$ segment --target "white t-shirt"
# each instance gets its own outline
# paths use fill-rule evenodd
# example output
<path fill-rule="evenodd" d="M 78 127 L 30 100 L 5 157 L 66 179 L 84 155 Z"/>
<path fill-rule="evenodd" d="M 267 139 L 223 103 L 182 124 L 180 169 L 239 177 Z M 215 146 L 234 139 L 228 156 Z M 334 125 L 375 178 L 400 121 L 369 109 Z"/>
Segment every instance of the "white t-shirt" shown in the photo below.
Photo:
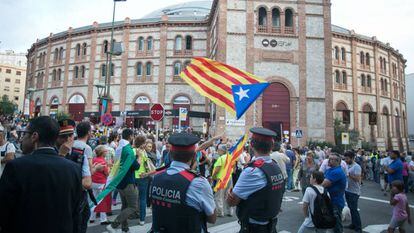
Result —
<path fill-rule="evenodd" d="M 277 151 L 274 152 L 270 154 L 271 159 L 273 159 L 278 164 L 284 178 L 285 179 L 289 178 L 288 177 L 286 169 L 286 164 L 289 163 L 290 163 L 290 161 L 289 157 L 284 154 Z"/>
<path fill-rule="evenodd" d="M 0 146 L 0 154 L 2 154 L 6 155 L 8 153 L 15 153 L 16 151 L 16 150 L 15 146 L 11 143 L 10 142 L 6 142 L 4 145 Z M 1 164 L 0 169 L 0 176 L 1 176 L 5 166 L 5 164 Z M 4 158 L 2 155 L 0 159 L 3 159 Z"/>
<path fill-rule="evenodd" d="M 310 187 L 306 187 L 308 188 L 306 189 L 303 197 L 302 202 L 310 204 L 309 205 L 310 212 L 308 209 L 308 217 L 306 217 L 304 221 L 304 225 L 307 227 L 314 227 L 314 225 L 312 221 L 311 213 L 315 212 L 314 211 L 314 201 L 317 196 L 316 192 Z M 322 195 L 324 191 L 324 188 L 320 185 L 314 185 L 319 191 Z"/>
<path fill-rule="evenodd" d="M 380 165 L 384 167 L 387 166 L 387 167 L 391 164 L 392 160 L 389 156 L 386 157 L 382 159 L 381 158 Z M 384 170 L 384 174 L 388 174 L 387 170 L 385 168 Z"/>
<path fill-rule="evenodd" d="M 319 171 L 323 172 L 324 174 L 325 172 L 325 171 L 329 169 L 331 167 L 328 164 L 329 159 L 325 159 L 322 163 L 319 169 Z M 345 161 L 343 160 L 341 160 L 341 167 L 346 176 L 348 176 L 348 167 Z"/>

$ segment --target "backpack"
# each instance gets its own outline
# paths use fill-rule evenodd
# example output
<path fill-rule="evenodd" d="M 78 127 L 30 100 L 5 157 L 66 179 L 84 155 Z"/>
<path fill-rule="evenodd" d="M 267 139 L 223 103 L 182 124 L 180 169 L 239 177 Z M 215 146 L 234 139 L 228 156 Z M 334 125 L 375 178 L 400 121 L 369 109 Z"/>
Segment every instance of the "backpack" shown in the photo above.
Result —
<path fill-rule="evenodd" d="M 323 229 L 327 229 L 334 228 L 336 223 L 336 219 L 333 212 L 333 207 L 330 199 L 328 195 L 326 189 L 322 195 L 319 191 L 315 186 L 310 186 L 316 193 L 317 195 L 314 201 L 314 210 L 313 215 L 311 212 L 312 221 L 316 228 Z"/>

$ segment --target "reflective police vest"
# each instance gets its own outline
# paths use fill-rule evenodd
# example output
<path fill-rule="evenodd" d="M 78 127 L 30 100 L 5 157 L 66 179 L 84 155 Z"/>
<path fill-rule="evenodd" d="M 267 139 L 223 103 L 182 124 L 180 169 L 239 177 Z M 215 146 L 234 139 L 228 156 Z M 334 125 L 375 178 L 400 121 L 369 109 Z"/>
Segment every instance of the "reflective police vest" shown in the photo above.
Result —
<path fill-rule="evenodd" d="M 200 233 L 202 228 L 207 232 L 205 213 L 199 211 L 194 208 L 187 205 L 185 201 L 188 188 L 192 180 L 198 176 L 198 175 L 188 170 L 184 170 L 176 174 L 172 175 L 167 174 L 166 169 L 164 169 L 157 172 L 150 187 L 150 195 L 152 206 L 152 213 L 153 219 L 152 228 L 152 232 L 157 233 L 167 232 L 170 233 Z"/>
<path fill-rule="evenodd" d="M 282 173 L 279 167 L 273 159 L 271 163 L 266 163 L 262 160 L 257 160 L 247 165 L 247 166 L 259 169 L 265 174 L 267 182 L 266 186 L 250 195 L 247 200 L 242 200 L 237 207 L 236 214 L 237 212 L 237 216 L 241 222 L 248 222 L 249 218 L 262 222 L 270 221 L 276 217 L 280 210 L 281 205 L 283 196 L 284 180 Z"/>

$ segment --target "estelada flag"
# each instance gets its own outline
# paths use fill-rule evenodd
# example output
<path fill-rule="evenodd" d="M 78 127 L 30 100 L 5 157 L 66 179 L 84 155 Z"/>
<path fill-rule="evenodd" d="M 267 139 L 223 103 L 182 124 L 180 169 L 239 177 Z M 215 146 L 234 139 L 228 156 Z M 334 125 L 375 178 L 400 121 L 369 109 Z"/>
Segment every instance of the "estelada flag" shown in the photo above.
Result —
<path fill-rule="evenodd" d="M 247 140 L 247 134 L 243 136 L 242 136 L 233 147 L 231 147 L 226 158 L 225 165 L 221 168 L 225 171 L 221 177 L 216 177 L 218 178 L 218 182 L 216 184 L 214 188 L 214 192 L 216 192 L 219 190 L 224 189 L 226 188 L 229 181 L 232 177 L 233 169 L 237 161 L 242 153 Z"/>
<path fill-rule="evenodd" d="M 190 64 L 181 72 L 180 76 L 184 80 L 198 92 L 202 95 L 208 98 L 219 106 L 223 107 L 239 119 L 249 107 L 269 85 L 269 83 L 251 74 L 231 66 L 206 58 L 197 57 L 192 59 Z"/>

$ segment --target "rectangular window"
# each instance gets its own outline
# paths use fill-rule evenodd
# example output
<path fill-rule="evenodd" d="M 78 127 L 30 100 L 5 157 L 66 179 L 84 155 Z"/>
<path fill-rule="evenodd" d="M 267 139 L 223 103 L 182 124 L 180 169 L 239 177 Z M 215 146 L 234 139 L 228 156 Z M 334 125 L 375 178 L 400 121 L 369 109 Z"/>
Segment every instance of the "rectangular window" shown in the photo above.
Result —
<path fill-rule="evenodd" d="M 16 75 L 20 76 L 21 75 L 21 71 L 16 71 Z"/>
<path fill-rule="evenodd" d="M 19 100 L 19 97 L 18 96 L 14 96 L 14 100 L 17 101 Z"/>
<path fill-rule="evenodd" d="M 15 88 L 14 91 L 15 92 L 19 92 L 21 90 L 19 88 Z"/>
<path fill-rule="evenodd" d="M 6 69 L 6 73 L 10 74 L 11 73 L 11 69 Z"/>
<path fill-rule="evenodd" d="M 7 85 L 5 88 L 4 86 L 4 91 L 10 91 L 10 89 Z"/>
<path fill-rule="evenodd" d="M 6 82 L 11 82 L 11 79 L 10 78 L 6 78 L 5 81 Z"/>

